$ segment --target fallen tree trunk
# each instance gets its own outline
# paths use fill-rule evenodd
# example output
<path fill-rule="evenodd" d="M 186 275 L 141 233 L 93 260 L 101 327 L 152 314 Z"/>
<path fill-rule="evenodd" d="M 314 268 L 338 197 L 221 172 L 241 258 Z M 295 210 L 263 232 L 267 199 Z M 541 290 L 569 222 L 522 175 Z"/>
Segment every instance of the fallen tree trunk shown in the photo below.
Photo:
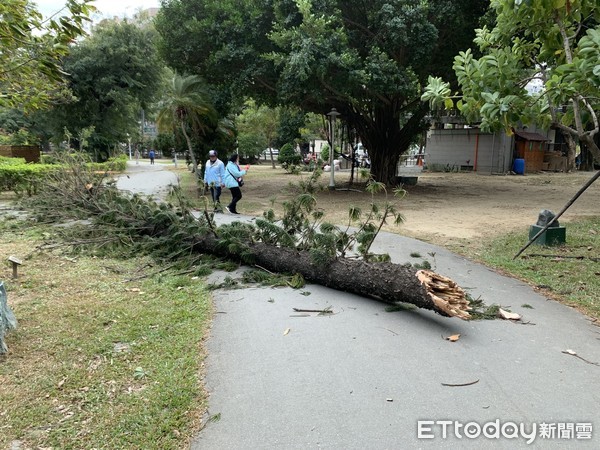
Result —
<path fill-rule="evenodd" d="M 444 316 L 470 319 L 469 302 L 463 289 L 450 279 L 428 270 L 422 270 L 391 263 L 372 263 L 361 260 L 338 258 L 322 266 L 313 264 L 309 252 L 259 243 L 249 244 L 249 250 L 256 264 L 270 271 L 281 273 L 299 273 L 307 280 L 334 289 L 356 294 L 392 304 L 403 302 L 412 304 L 420 308 L 432 310 Z M 226 257 L 236 257 L 219 245 L 217 237 L 210 235 L 202 238 L 196 243 L 196 250 Z"/>
<path fill-rule="evenodd" d="M 314 262 L 309 251 L 297 250 L 295 241 L 289 231 L 266 219 L 254 224 L 235 222 L 231 225 L 217 227 L 208 211 L 198 218 L 193 215 L 179 190 L 172 191 L 179 200 L 179 208 L 170 204 L 148 201 L 136 195 L 125 195 L 76 164 L 72 164 L 54 174 L 45 181 L 43 190 L 30 203 L 40 221 L 55 221 L 76 220 L 87 217 L 93 226 L 66 229 L 65 234 L 72 241 L 92 243 L 111 235 L 111 245 L 126 247 L 133 254 L 149 254 L 158 259 L 173 261 L 194 253 L 210 254 L 244 262 L 252 262 L 274 272 L 302 275 L 305 280 L 338 290 L 353 293 L 392 304 L 403 302 L 434 311 L 442 315 L 470 319 L 469 301 L 464 291 L 451 280 L 433 272 L 395 264 L 337 257 L 319 264 Z M 292 229 L 309 220 L 314 204 L 306 200 L 307 187 L 302 187 L 297 198 L 304 200 L 291 208 L 290 224 L 285 227 Z M 329 244 L 320 256 L 339 250 Z M 386 209 L 382 221 L 373 230 L 379 230 L 390 211 Z M 356 237 L 345 236 L 346 241 L 357 243 Z M 328 240 L 343 238 L 329 235 Z M 368 252 L 372 239 L 363 251 Z M 362 231 L 367 229 L 365 221 Z"/>

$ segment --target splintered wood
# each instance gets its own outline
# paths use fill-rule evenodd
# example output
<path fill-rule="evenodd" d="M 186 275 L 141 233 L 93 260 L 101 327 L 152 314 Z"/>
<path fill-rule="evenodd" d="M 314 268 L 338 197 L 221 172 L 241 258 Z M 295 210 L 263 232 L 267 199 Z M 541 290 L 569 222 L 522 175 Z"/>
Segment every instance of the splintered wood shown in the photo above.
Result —
<path fill-rule="evenodd" d="M 417 278 L 425 288 L 428 295 L 435 304 L 437 308 L 445 312 L 450 316 L 458 317 L 465 320 L 472 318 L 468 311 L 471 310 L 465 291 L 449 278 L 428 270 L 419 270 L 416 274 Z"/>

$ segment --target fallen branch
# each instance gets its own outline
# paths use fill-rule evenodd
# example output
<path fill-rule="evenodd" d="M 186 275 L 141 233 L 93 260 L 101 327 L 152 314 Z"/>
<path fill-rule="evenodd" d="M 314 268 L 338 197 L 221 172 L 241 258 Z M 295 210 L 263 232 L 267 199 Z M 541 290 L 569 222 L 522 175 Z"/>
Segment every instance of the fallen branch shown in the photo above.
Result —
<path fill-rule="evenodd" d="M 479 382 L 479 379 L 476 380 L 471 382 L 470 382 L 459 384 L 453 384 L 445 383 L 441 383 L 443 386 L 456 387 L 468 386 L 473 385 Z"/>
<path fill-rule="evenodd" d="M 578 355 L 575 351 L 571 350 L 566 350 L 561 352 L 564 354 L 567 354 L 573 356 L 574 356 L 591 365 L 600 366 L 600 363 L 594 362 L 592 362 Z"/>
<path fill-rule="evenodd" d="M 123 282 L 127 282 L 138 281 L 147 278 L 152 277 L 161 273 L 169 270 L 174 267 L 179 263 L 176 262 L 171 264 L 164 267 L 162 267 L 158 270 L 150 273 L 141 275 L 127 279 L 123 280 Z"/>
<path fill-rule="evenodd" d="M 560 259 L 574 259 L 581 260 L 588 259 L 594 262 L 600 262 L 600 258 L 584 256 L 582 255 L 573 256 L 569 255 L 565 255 L 545 254 L 541 254 L 533 253 L 535 254 L 531 254 L 524 256 L 527 257 L 542 257 Z"/>
<path fill-rule="evenodd" d="M 292 308 L 296 312 L 321 313 L 322 314 L 331 314 L 334 312 L 329 308 L 321 310 L 307 309 Z"/>

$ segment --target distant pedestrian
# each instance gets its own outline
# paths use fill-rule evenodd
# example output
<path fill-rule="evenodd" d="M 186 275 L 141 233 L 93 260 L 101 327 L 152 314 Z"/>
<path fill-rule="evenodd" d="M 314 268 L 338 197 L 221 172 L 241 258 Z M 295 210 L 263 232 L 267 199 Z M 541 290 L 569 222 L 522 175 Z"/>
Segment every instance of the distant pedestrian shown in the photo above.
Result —
<path fill-rule="evenodd" d="M 225 165 L 218 157 L 217 150 L 209 150 L 209 160 L 205 163 L 204 180 L 205 186 L 210 190 L 215 212 L 223 212 L 220 202 L 220 197 L 222 189 L 224 186 Z"/>
<path fill-rule="evenodd" d="M 153 149 L 151 149 L 148 154 L 148 155 L 150 159 L 150 164 L 153 165 L 154 163 L 155 157 L 155 153 Z"/>
<path fill-rule="evenodd" d="M 239 214 L 237 211 L 237 203 L 242 197 L 242 193 L 240 188 L 243 184 L 243 177 L 247 172 L 249 168 L 247 164 L 244 171 L 238 166 L 238 154 L 233 154 L 229 159 L 229 161 L 225 169 L 224 182 L 225 186 L 230 189 L 232 196 L 231 202 L 225 209 L 232 214 Z"/>
<path fill-rule="evenodd" d="M 139 149 L 135 149 L 135 155 L 134 153 L 136 164 L 140 164 L 139 163 L 140 154 Z"/>

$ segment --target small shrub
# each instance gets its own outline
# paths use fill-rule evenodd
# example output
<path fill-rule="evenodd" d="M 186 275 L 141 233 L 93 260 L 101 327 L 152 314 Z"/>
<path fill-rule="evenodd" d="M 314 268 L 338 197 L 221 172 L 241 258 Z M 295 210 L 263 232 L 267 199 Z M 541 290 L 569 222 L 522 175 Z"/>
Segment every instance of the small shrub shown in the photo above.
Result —
<path fill-rule="evenodd" d="M 285 170 L 292 173 L 300 171 L 294 166 L 298 166 L 301 163 L 302 159 L 301 155 L 297 152 L 291 144 L 287 143 L 282 146 L 279 153 L 278 161 Z"/>
<path fill-rule="evenodd" d="M 330 149 L 328 144 L 324 144 L 322 148 L 319 157 L 322 162 L 328 162 L 329 160 L 329 151 Z"/>

